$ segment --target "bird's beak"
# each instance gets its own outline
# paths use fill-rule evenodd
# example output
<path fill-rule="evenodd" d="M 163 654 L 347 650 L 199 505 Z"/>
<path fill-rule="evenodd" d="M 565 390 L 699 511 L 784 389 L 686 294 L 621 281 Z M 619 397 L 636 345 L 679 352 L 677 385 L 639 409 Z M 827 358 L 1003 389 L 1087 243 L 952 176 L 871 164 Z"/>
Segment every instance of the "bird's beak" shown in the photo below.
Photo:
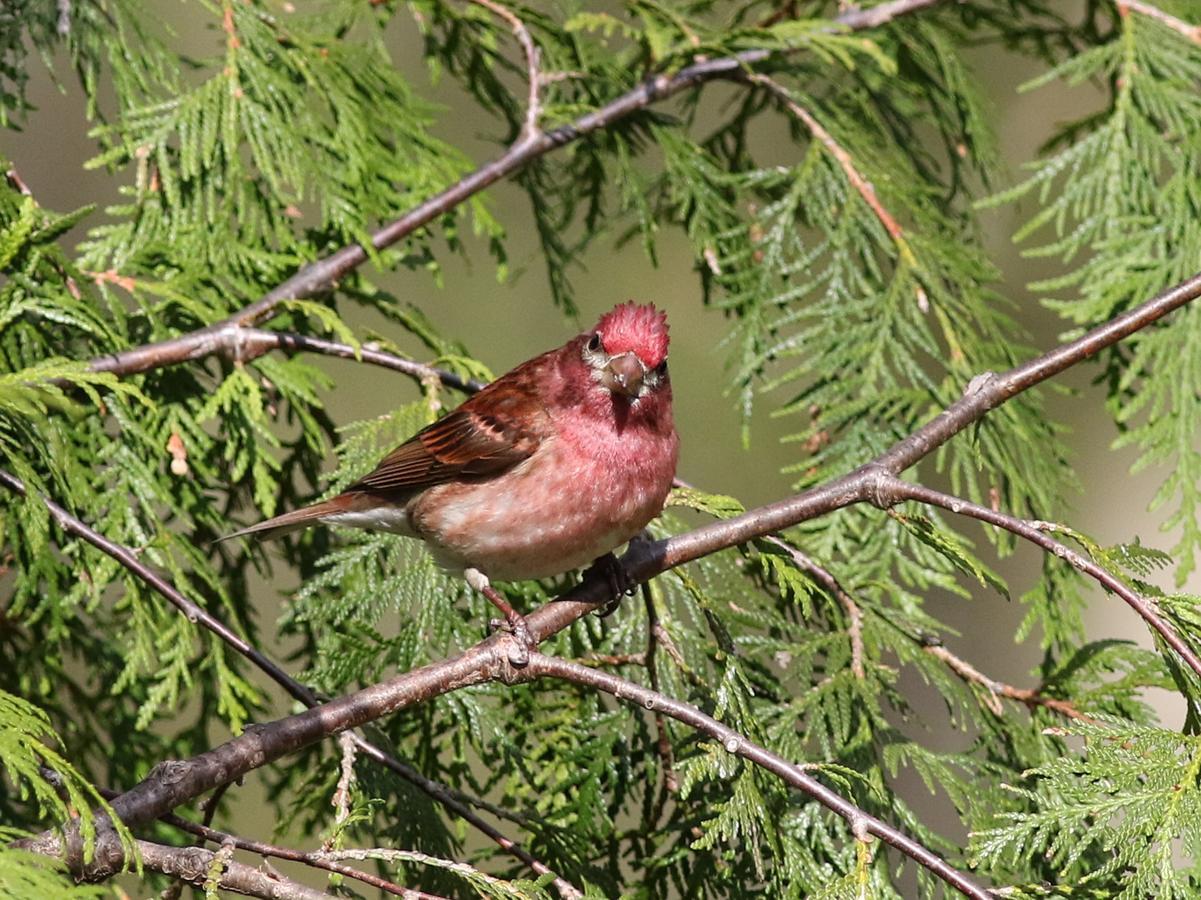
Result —
<path fill-rule="evenodd" d="M 612 392 L 622 394 L 632 399 L 639 396 L 640 390 L 646 371 L 644 365 L 635 353 L 629 352 L 611 358 L 604 367 L 602 381 L 605 386 Z"/>

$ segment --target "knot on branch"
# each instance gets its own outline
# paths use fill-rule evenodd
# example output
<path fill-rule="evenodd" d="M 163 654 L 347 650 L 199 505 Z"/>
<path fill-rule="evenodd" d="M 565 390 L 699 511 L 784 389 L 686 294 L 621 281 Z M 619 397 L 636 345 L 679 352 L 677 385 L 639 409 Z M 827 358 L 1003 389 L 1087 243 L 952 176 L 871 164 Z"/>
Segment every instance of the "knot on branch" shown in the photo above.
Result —
<path fill-rule="evenodd" d="M 97 883 L 107 880 L 123 870 L 126 864 L 125 851 L 109 817 L 97 814 L 95 835 L 90 862 L 86 860 L 84 840 L 78 827 L 69 827 L 64 836 L 62 856 L 68 869 L 77 880 L 87 883 Z"/>
<path fill-rule="evenodd" d="M 145 780 L 150 781 L 156 781 L 164 785 L 170 785 L 182 781 L 190 771 L 191 767 L 186 761 L 168 759 L 160 762 L 151 769 Z"/>
<path fill-rule="evenodd" d="M 496 642 L 491 660 L 487 665 L 491 678 L 511 686 L 533 680 L 528 665 L 529 654 L 537 652 L 536 647 L 523 647 L 519 637 L 509 633 L 501 633 L 493 638 Z M 521 659 L 519 648 L 526 651 L 524 662 L 515 662 L 514 658 Z"/>
<path fill-rule="evenodd" d="M 901 483 L 892 472 L 883 466 L 875 465 L 869 465 L 862 470 L 864 479 L 863 493 L 865 500 L 880 509 L 887 510 L 905 500 L 905 495 L 897 488 Z"/>
<path fill-rule="evenodd" d="M 964 389 L 963 396 L 966 399 L 971 397 L 979 393 L 992 384 L 997 377 L 996 373 L 992 371 L 985 371 L 973 377 Z"/>
<path fill-rule="evenodd" d="M 193 847 L 194 848 L 180 848 L 173 853 L 173 874 L 189 883 L 203 882 L 208 875 L 209 868 L 213 860 L 213 854 L 205 849 Z"/>

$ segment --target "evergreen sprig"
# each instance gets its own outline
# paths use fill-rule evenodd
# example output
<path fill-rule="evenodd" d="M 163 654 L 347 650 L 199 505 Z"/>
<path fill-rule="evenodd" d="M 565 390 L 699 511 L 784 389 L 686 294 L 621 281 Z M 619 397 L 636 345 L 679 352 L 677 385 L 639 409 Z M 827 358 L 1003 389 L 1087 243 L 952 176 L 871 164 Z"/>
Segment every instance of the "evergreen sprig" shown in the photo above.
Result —
<path fill-rule="evenodd" d="M 1020 199 L 1032 209 L 1017 237 L 1061 269 L 1035 286 L 1052 309 L 1083 330 L 1129 310 L 1198 269 L 1201 77 L 1197 3 L 1087 2 L 1078 21 L 1026 0 L 1004 5 L 911 0 L 839 11 L 834 4 L 634 0 L 604 11 L 539 3 L 327 0 L 300 8 L 273 0 L 192 0 L 174 29 L 137 0 L 22 0 L 0 12 L 0 125 L 53 132 L 56 109 L 33 109 L 29 84 L 41 64 L 85 98 L 93 156 L 122 199 L 61 214 L 44 208 L 13 162 L 0 158 L 0 567 L 0 892 L 29 897 L 100 896 L 30 847 L 79 833 L 84 854 L 136 859 L 129 834 L 94 787 L 156 784 L 201 753 L 290 727 L 261 672 L 308 705 L 437 664 L 484 638 L 489 607 L 404 538 L 319 529 L 286 539 L 279 554 L 213 538 L 355 480 L 387 450 L 461 400 L 465 383 L 491 378 L 488 347 L 466 347 L 426 312 L 381 287 L 395 268 L 439 276 L 480 237 L 497 279 L 509 279 L 508 234 L 533 225 L 553 304 L 574 311 L 573 271 L 610 242 L 638 241 L 657 266 L 668 231 L 686 241 L 706 308 L 727 322 L 725 383 L 751 448 L 756 412 L 786 417 L 798 490 L 860 476 L 854 501 L 671 568 L 607 619 L 573 616 L 541 648 L 655 692 L 639 712 L 578 681 L 485 678 L 369 724 L 356 743 L 308 742 L 268 766 L 269 807 L 285 831 L 424 890 L 496 896 L 882 897 L 949 892 L 954 879 L 885 848 L 873 834 L 900 836 L 1011 895 L 1190 896 L 1197 887 L 1200 679 L 1186 657 L 1201 650 L 1198 599 L 1154 584 L 1167 567 L 1184 579 L 1200 544 L 1196 310 L 1186 309 L 1101 347 L 1109 409 L 1141 467 L 1168 466 L 1156 503 L 1183 536 L 1169 556 L 1136 540 L 1108 548 L 1068 525 L 1075 467 L 1032 379 L 980 411 L 905 474 L 1054 538 L 1056 547 L 1018 598 L 1029 607 L 1016 638 L 1042 647 L 1030 688 L 1003 683 L 980 669 L 929 600 L 935 593 L 990 604 L 1011 594 L 994 561 L 1014 547 L 1013 529 L 964 530 L 954 505 L 898 503 L 869 490 L 867 464 L 1032 352 L 981 234 L 980 209 Z M 1057 82 L 1101 91 L 1098 110 L 1060 129 L 1024 179 L 1007 189 L 980 81 L 962 47 L 983 41 L 1034 57 L 1047 69 L 1030 87 Z M 336 424 L 337 381 L 288 335 L 325 340 L 353 361 L 419 346 L 428 363 L 385 418 Z M 1082 571 L 1142 600 L 1183 645 L 1148 648 L 1085 633 Z M 678 488 L 650 535 L 664 548 L 701 522 L 730 525 L 749 513 L 718 484 Z M 443 135 L 448 112 L 427 100 L 431 79 L 453 79 L 476 131 L 502 148 L 504 169 L 480 168 Z M 851 816 L 815 804 L 742 752 L 741 740 L 791 764 L 851 804 Z M 529 220 L 487 201 L 487 174 L 513 174 L 530 201 Z M 521 609 L 545 609 L 576 580 L 502 586 Z M 362 255 L 311 290 L 273 292 L 357 245 Z M 734 745 L 703 739 L 671 703 L 681 702 L 736 732 Z M 1179 732 L 1151 711 L 1150 689 L 1175 692 L 1188 710 Z M 479 183 L 408 229 L 403 215 L 473 179 Z M 288 599 L 276 623 L 251 599 L 264 577 Z M 931 815 L 924 788 L 973 834 L 970 848 Z M 239 342 L 246 325 L 278 330 L 284 355 Z M 421 37 L 421 66 L 395 57 L 400 30 Z M 218 853 L 199 880 L 209 894 L 229 885 Z M 949 723 L 963 739 L 942 750 L 923 729 Z M 912 698 L 918 681 L 943 701 L 943 719 Z M 151 344 L 163 354 L 125 369 L 120 353 Z M 387 335 L 368 335 L 360 324 L 363 312 L 381 313 Z M 784 153 L 763 138 L 769 128 L 788 135 Z M 235 790 L 215 814 L 233 819 Z"/>

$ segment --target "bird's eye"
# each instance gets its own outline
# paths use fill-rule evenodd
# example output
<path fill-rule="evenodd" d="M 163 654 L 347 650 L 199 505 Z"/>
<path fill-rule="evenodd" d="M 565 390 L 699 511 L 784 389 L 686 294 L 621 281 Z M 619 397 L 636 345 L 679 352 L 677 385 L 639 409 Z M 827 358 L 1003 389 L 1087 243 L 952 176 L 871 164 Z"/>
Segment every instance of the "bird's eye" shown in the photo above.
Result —
<path fill-rule="evenodd" d="M 668 363 L 665 358 L 655 369 L 656 374 L 661 378 L 667 375 L 668 369 Z"/>
<path fill-rule="evenodd" d="M 591 337 L 587 345 L 587 350 L 594 352 L 601 350 L 602 346 L 601 336 L 600 332 L 594 332 Z"/>

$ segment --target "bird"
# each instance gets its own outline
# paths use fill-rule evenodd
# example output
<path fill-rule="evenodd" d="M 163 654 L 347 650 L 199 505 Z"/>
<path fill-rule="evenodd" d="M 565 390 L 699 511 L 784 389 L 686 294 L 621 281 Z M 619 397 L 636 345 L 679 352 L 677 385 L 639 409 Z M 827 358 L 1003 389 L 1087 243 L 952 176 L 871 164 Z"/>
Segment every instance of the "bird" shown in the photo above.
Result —
<path fill-rule="evenodd" d="M 422 540 L 442 568 L 460 574 L 502 612 L 516 641 L 509 660 L 523 666 L 534 643 L 524 619 L 490 583 L 553 577 L 594 563 L 618 586 L 625 575 L 612 551 L 634 538 L 662 511 L 675 476 L 679 450 L 668 367 L 669 332 L 666 314 L 652 305 L 628 300 L 602 315 L 595 327 L 511 369 L 384 456 L 375 468 L 337 495 L 231 533 L 221 540 L 246 536 L 267 540 L 318 524 L 390 532 Z"/>

